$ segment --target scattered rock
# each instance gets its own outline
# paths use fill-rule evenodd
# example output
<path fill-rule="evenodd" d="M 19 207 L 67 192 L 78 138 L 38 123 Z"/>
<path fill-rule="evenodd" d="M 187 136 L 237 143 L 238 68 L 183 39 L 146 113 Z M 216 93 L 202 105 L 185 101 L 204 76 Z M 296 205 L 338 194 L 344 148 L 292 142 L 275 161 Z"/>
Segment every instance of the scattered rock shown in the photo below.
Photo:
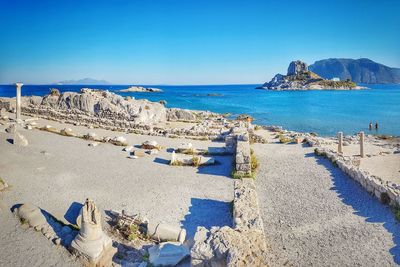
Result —
<path fill-rule="evenodd" d="M 122 150 L 128 152 L 132 152 L 134 148 L 133 146 L 127 146 Z"/>
<path fill-rule="evenodd" d="M 21 220 L 23 223 L 27 223 L 32 227 L 45 225 L 47 222 L 46 218 L 39 208 L 33 205 L 29 204 L 22 204 L 18 209 L 18 215 Z"/>
<path fill-rule="evenodd" d="M 87 140 L 90 140 L 95 141 L 97 137 L 97 134 L 93 132 L 83 135 L 83 138 Z"/>
<path fill-rule="evenodd" d="M 128 144 L 128 143 L 125 137 L 121 136 L 117 137 L 114 137 L 110 142 L 114 144 L 114 145 L 123 146 L 127 146 Z"/>
<path fill-rule="evenodd" d="M 60 133 L 61 134 L 65 136 L 76 136 L 76 134 L 74 134 L 71 128 L 65 128 L 61 130 Z"/>
<path fill-rule="evenodd" d="M 160 147 L 156 141 L 147 141 L 143 143 L 142 143 L 141 147 L 144 149 L 156 149 L 160 150 Z"/>
<path fill-rule="evenodd" d="M 142 150 L 136 150 L 132 152 L 133 156 L 138 157 L 144 157 L 145 156 L 145 152 Z"/>
<path fill-rule="evenodd" d="M 95 147 L 99 145 L 99 143 L 97 142 L 91 142 L 93 143 L 89 143 L 88 146 Z"/>
<path fill-rule="evenodd" d="M 16 125 L 14 124 L 10 124 L 9 127 L 8 127 L 4 130 L 8 133 L 14 134 L 16 131 Z"/>
<path fill-rule="evenodd" d="M 16 131 L 14 134 L 13 143 L 14 145 L 23 146 L 27 146 L 28 144 L 28 140 L 20 133 Z"/>
<path fill-rule="evenodd" d="M 152 155 L 157 155 L 159 152 L 160 151 L 156 149 L 153 149 L 146 151 L 147 154 Z"/>

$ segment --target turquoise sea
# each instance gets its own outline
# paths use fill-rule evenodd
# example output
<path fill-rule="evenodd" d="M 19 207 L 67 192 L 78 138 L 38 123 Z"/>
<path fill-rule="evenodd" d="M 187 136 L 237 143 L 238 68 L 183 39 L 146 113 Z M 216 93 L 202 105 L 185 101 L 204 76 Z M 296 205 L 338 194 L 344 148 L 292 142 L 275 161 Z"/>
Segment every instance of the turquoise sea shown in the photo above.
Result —
<path fill-rule="evenodd" d="M 57 87 L 61 92 L 68 91 L 78 91 L 83 87 L 106 89 L 124 96 L 131 95 L 138 99 L 145 98 L 153 101 L 166 100 L 168 107 L 176 107 L 192 109 L 205 110 L 222 113 L 230 113 L 234 115 L 246 113 L 254 117 L 257 124 L 282 126 L 286 129 L 305 132 L 315 132 L 324 136 L 334 136 L 338 131 L 342 131 L 346 134 L 351 134 L 361 131 L 374 134 L 387 134 L 400 136 L 400 84 L 394 85 L 365 85 L 372 89 L 353 91 L 267 91 L 254 89 L 257 85 L 252 84 L 248 85 L 217 85 L 175 86 L 147 85 L 145 86 L 161 88 L 164 92 L 160 93 L 119 93 L 118 90 L 127 88 L 127 85 L 84 86 L 76 85 L 23 85 L 22 90 L 22 95 L 43 95 L 48 93 L 50 87 Z M 0 96 L 15 97 L 15 87 L 12 85 L 0 85 Z M 368 131 L 369 122 L 379 122 L 379 130 Z"/>

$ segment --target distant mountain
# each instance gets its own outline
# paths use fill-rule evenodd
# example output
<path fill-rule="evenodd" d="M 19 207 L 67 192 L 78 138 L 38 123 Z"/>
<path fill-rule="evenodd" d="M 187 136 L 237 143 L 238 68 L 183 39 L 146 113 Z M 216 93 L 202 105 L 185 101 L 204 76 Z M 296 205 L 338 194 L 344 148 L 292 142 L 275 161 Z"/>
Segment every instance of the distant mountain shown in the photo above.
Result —
<path fill-rule="evenodd" d="M 107 81 L 103 80 L 98 80 L 90 78 L 83 78 L 85 79 L 75 80 L 68 80 L 57 82 L 54 84 L 63 85 L 106 85 L 111 84 Z"/>
<path fill-rule="evenodd" d="M 357 83 L 363 83 L 370 84 L 375 83 L 379 84 L 396 83 L 400 83 L 400 68 L 392 68 L 375 62 L 366 58 L 356 59 L 358 60 L 352 59 L 331 58 L 329 59 L 320 60 L 309 66 L 309 69 L 325 79 L 331 79 L 336 77 L 343 81 L 349 79 Z"/>

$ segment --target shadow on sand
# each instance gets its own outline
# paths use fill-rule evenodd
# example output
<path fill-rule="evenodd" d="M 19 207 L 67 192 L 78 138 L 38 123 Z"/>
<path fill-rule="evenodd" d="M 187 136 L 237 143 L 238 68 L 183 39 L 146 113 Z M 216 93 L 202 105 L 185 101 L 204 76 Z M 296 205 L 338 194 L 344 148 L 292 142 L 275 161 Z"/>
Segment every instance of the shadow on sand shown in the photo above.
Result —
<path fill-rule="evenodd" d="M 389 250 L 396 264 L 400 264 L 400 222 L 399 224 L 389 206 L 384 205 L 373 196 L 372 196 L 355 181 L 344 173 L 338 168 L 333 166 L 330 161 L 322 157 L 317 157 L 317 163 L 324 166 L 331 174 L 334 185 L 335 186 L 330 189 L 336 191 L 343 203 L 350 206 L 355 210 L 355 214 L 359 216 L 364 217 L 366 222 L 371 223 L 381 223 L 386 230 L 391 233 L 395 246 Z M 307 154 L 307 157 L 312 156 Z"/>
<path fill-rule="evenodd" d="M 188 213 L 181 222 L 184 228 L 187 232 L 187 239 L 193 238 L 195 233 L 198 226 L 202 226 L 208 229 L 211 229 L 211 227 L 216 226 L 222 227 L 223 226 L 231 226 L 232 222 L 231 203 L 217 200 L 207 199 L 192 198 Z"/>
<path fill-rule="evenodd" d="M 83 204 L 77 202 L 73 202 L 68 209 L 64 216 L 65 219 L 71 224 L 77 224 L 76 220 L 79 215 L 80 211 L 83 206 Z"/>

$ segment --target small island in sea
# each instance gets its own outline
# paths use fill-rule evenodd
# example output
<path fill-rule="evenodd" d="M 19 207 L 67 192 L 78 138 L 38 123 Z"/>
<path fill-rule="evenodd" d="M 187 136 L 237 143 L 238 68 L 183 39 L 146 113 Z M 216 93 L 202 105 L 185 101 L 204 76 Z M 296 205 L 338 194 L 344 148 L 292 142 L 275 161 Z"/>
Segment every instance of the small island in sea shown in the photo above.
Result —
<path fill-rule="evenodd" d="M 145 87 L 139 86 L 130 86 L 130 87 L 126 89 L 122 89 L 118 91 L 120 92 L 162 92 L 162 90 L 158 88 Z"/>
<path fill-rule="evenodd" d="M 337 80 L 327 80 L 321 77 L 308 69 L 308 65 L 304 62 L 299 60 L 291 62 L 288 68 L 287 75 L 277 74 L 273 77 L 271 81 L 265 83 L 256 89 L 273 90 L 350 90 L 365 89 L 365 87 L 358 86 L 358 85 L 350 80 L 343 81 Z"/>

